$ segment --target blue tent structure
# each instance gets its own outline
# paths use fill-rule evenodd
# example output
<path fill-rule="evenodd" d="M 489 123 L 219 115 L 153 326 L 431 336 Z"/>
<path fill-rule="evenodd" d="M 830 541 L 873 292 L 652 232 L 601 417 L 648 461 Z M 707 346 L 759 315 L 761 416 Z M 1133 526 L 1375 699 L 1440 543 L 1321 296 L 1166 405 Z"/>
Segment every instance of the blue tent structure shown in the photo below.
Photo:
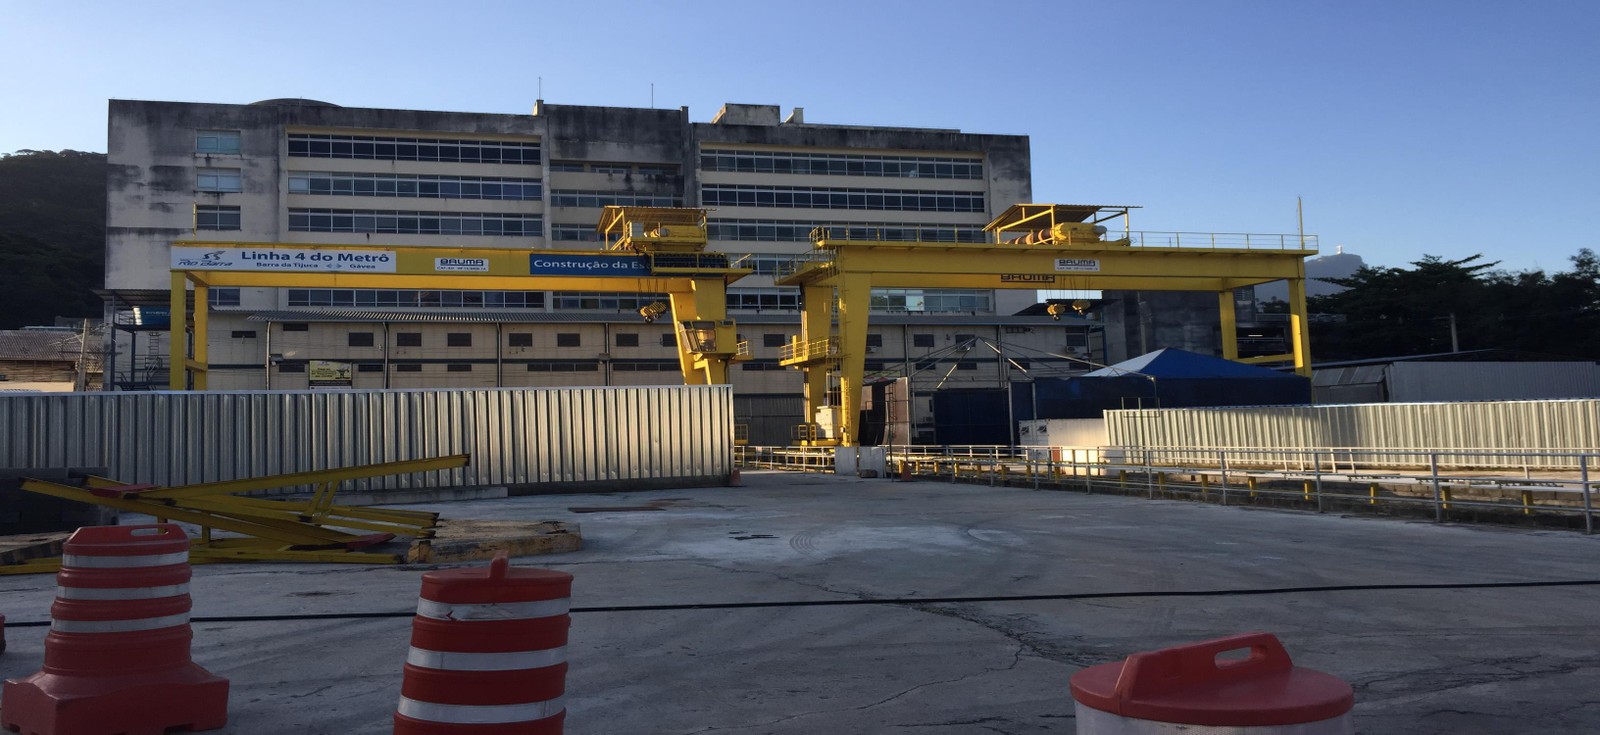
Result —
<path fill-rule="evenodd" d="M 1105 410 L 1132 408 L 1167 408 L 1259 405 L 1299 405 L 1311 403 L 1311 380 L 1294 374 L 1170 348 L 1158 350 L 1075 378 L 1039 378 L 1031 384 L 1015 384 L 1010 392 L 1003 389 L 958 389 L 937 391 L 933 396 L 936 442 L 951 445 L 1007 444 L 1013 441 L 1014 420 L 1061 418 L 1101 418 Z"/>
<path fill-rule="evenodd" d="M 1310 404 L 1311 400 L 1311 380 L 1294 374 L 1180 350 L 1168 348 L 1159 350 L 1073 378 L 1040 380 L 1035 383 L 1038 418 L 1098 418 L 1108 409 Z"/>

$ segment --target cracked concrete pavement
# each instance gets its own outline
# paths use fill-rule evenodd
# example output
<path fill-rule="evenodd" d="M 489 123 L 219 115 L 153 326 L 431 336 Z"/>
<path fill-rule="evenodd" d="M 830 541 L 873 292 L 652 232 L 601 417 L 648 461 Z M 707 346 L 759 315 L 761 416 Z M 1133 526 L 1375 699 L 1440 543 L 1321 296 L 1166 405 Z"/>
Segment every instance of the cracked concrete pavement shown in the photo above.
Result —
<path fill-rule="evenodd" d="M 1357 690 L 1356 723 L 1361 733 L 1600 732 L 1600 652 L 1595 587 L 1313 592 L 1251 596 L 1160 597 L 577 613 L 573 617 L 568 684 L 569 734 L 1071 733 L 1075 722 L 1066 680 L 1075 670 L 1140 651 L 1251 630 L 1277 632 L 1298 664 L 1338 674 Z M 1209 590 L 1356 584 L 1517 582 L 1597 578 L 1596 539 L 1568 532 L 1473 527 L 1060 492 L 773 473 L 745 473 L 746 487 L 517 498 L 436 505 L 447 517 L 577 521 L 584 527 L 584 551 L 517 561 L 572 572 L 577 607 Z M 195 659 L 233 682 L 229 733 L 374 735 L 389 732 L 411 622 L 395 619 L 196 623 Z M 422 567 L 215 565 L 197 567 L 193 588 L 196 616 L 404 611 L 413 608 Z M 44 620 L 55 588 L 49 577 L 0 577 L 0 610 L 13 621 Z M 0 675 L 17 678 L 38 670 L 44 628 L 13 628 Z M 571 514 L 567 507 L 659 503 L 663 511 Z"/>

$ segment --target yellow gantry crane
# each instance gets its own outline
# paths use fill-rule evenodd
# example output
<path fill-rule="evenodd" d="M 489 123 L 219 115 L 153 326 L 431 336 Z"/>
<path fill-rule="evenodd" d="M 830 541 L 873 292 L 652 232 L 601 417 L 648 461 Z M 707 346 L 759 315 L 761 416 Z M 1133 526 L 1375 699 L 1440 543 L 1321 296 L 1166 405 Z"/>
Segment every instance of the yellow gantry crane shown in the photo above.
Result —
<path fill-rule="evenodd" d="M 728 364 L 749 358 L 748 346 L 737 341 L 735 325 L 726 315 L 726 286 L 752 271 L 735 266 L 725 253 L 708 251 L 705 209 L 607 206 L 597 228 L 607 243 L 603 252 L 508 249 L 465 249 L 384 245 L 316 245 L 206 241 L 177 241 L 171 247 L 171 308 L 173 327 L 169 348 L 171 390 L 205 389 L 208 364 L 208 301 L 211 287 L 374 288 L 601 291 L 667 294 L 671 305 L 656 303 L 640 311 L 650 321 L 669 312 L 674 320 L 680 363 L 686 385 L 728 383 Z M 192 284 L 194 308 L 191 315 L 188 294 Z"/>
<path fill-rule="evenodd" d="M 853 227 L 847 231 L 813 230 L 813 251 L 800 258 L 775 283 L 799 287 L 802 292 L 801 334 L 782 349 L 779 363 L 804 371 L 807 421 L 799 427 L 802 443 L 851 446 L 857 444 L 871 290 L 877 288 L 1062 289 L 1208 291 L 1218 293 L 1225 359 L 1239 359 L 1232 289 L 1280 280 L 1289 282 L 1291 352 L 1241 360 L 1253 363 L 1292 362 L 1298 374 L 1310 376 L 1304 258 L 1317 252 L 1304 235 L 1266 235 L 1132 232 L 1128 226 L 1129 205 L 1017 204 L 1007 210 L 985 227 L 993 239 L 982 243 L 904 241 L 870 237 L 871 228 Z M 835 406 L 828 400 L 835 380 L 838 398 Z M 1107 225 L 1121 219 L 1122 232 L 1113 232 Z"/>

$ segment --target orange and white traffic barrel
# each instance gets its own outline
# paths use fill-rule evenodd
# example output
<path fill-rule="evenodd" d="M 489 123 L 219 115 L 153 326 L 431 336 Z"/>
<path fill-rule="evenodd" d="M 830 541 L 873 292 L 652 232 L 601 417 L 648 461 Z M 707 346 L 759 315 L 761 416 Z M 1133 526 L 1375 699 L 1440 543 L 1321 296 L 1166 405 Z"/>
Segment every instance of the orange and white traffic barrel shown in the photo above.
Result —
<path fill-rule="evenodd" d="M 572 575 L 550 570 L 511 567 L 504 551 L 485 567 L 428 572 L 424 575 L 394 728 L 395 735 L 560 735 L 564 730 L 566 655 Z"/>
<path fill-rule="evenodd" d="M 1354 701 L 1351 685 L 1329 674 L 1294 666 L 1282 644 L 1271 633 L 1250 633 L 1129 656 L 1125 661 L 1098 665 L 1073 674 L 1069 684 L 1076 703 L 1077 735 L 1162 735 L 1203 732 L 1219 735 L 1353 735 L 1354 729 L 1350 714 Z M 1248 650 L 1244 658 L 1218 658 L 1225 653 Z"/>
<path fill-rule="evenodd" d="M 86 735 L 115 732 L 161 732 L 168 729 L 209 730 L 225 726 L 229 684 L 191 661 L 189 539 L 176 524 L 79 528 L 65 543 L 42 671 L 27 679 L 6 681 L 0 706 L 0 724 L 7 728 L 46 735 Z"/>

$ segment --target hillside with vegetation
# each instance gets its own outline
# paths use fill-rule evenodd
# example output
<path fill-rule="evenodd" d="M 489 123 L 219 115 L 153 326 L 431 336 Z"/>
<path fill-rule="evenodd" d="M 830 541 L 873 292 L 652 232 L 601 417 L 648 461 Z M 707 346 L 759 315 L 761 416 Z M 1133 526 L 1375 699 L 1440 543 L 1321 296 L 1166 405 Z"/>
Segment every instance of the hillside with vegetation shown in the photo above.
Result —
<path fill-rule="evenodd" d="M 106 212 L 106 154 L 74 151 L 23 151 L 0 155 L 0 330 L 49 323 L 55 316 L 100 317 L 101 301 L 92 291 L 103 283 L 103 259 Z"/>

